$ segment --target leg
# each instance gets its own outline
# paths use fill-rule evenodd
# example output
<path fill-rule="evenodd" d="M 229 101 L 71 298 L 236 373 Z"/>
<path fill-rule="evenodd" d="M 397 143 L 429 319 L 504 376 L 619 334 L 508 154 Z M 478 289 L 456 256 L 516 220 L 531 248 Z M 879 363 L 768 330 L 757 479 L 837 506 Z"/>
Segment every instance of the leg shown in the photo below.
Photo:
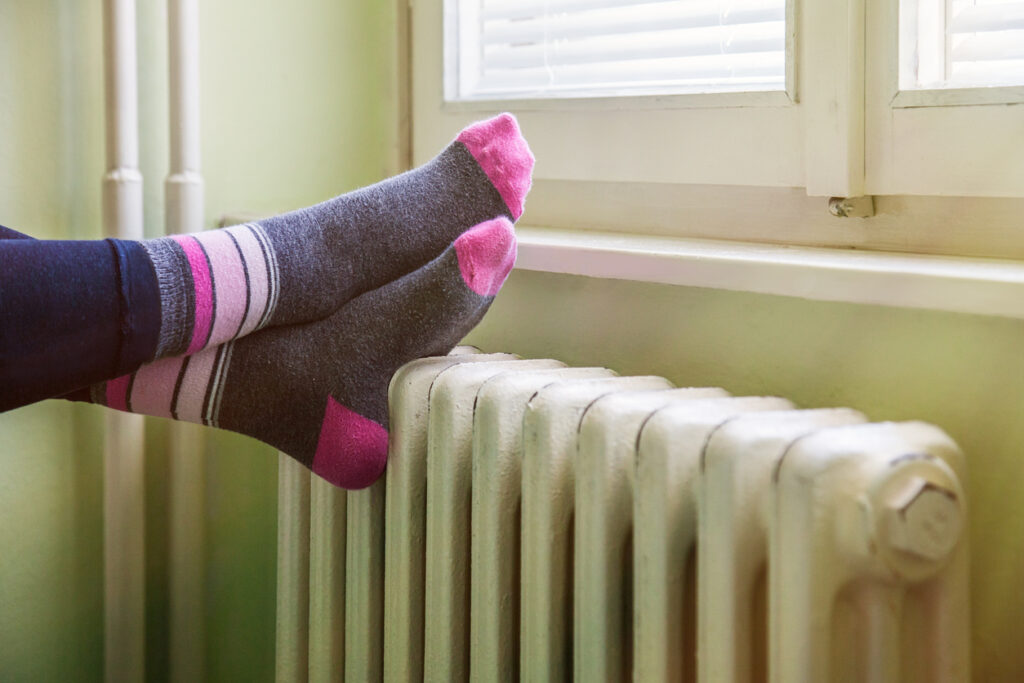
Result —
<path fill-rule="evenodd" d="M 0 240 L 17 239 L 32 239 L 31 237 L 4 226 L 0 224 Z"/>
<path fill-rule="evenodd" d="M 160 298 L 147 256 L 139 243 L 113 240 L 78 242 L 7 239 L 0 242 L 0 313 L 0 411 L 59 395 L 132 370 L 153 357 L 160 325 Z"/>
<path fill-rule="evenodd" d="M 0 411 L 59 395 L 130 372 L 155 359 L 196 353 L 265 327 L 310 322 L 328 316 L 352 298 L 375 289 L 427 263 L 469 227 L 497 215 L 520 216 L 534 161 L 513 117 L 507 114 L 470 126 L 431 162 L 410 172 L 310 208 L 247 225 L 142 242 L 49 242 L 25 240 L 20 233 L 4 229 L 0 243 Z"/>
<path fill-rule="evenodd" d="M 284 451 L 332 483 L 350 488 L 366 487 L 382 473 L 387 453 L 387 388 L 395 369 L 420 356 L 446 354 L 478 323 L 512 267 L 515 256 L 515 241 L 510 222 L 503 217 L 477 225 L 426 266 L 378 289 L 359 296 L 328 317 L 312 323 L 271 328 L 188 357 L 165 359 L 141 368 L 137 373 L 91 387 L 91 400 L 118 409 L 203 423 L 251 435 Z"/>

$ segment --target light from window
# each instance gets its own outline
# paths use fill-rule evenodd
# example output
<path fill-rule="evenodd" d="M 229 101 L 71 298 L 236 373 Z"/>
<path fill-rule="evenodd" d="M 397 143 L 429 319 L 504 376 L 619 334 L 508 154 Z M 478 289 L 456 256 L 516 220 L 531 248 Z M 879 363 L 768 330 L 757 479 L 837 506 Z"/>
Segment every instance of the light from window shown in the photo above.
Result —
<path fill-rule="evenodd" d="M 578 97 L 784 90 L 786 67 L 786 0 L 445 0 L 445 94 L 447 100 L 471 100 Z"/>
<path fill-rule="evenodd" d="M 1024 85 L 1024 0 L 902 0 L 900 8 L 900 90 Z"/>

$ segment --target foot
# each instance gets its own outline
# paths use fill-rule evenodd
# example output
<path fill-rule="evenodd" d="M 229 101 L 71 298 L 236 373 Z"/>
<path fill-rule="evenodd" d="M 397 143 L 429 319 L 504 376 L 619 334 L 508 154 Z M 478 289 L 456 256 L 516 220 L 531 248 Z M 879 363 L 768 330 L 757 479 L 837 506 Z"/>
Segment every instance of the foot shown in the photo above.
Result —
<path fill-rule="evenodd" d="M 266 327 L 314 321 L 326 317 L 355 296 L 377 288 L 425 265 L 470 227 L 501 214 L 514 221 L 521 215 L 531 180 L 533 157 L 512 115 L 504 114 L 469 126 L 435 158 L 423 166 L 377 184 L 304 209 L 246 225 L 143 242 L 155 265 L 161 293 L 162 324 L 156 358 L 193 353 Z"/>
<path fill-rule="evenodd" d="M 280 449 L 336 485 L 351 488 L 367 487 L 380 476 L 386 461 L 388 438 L 387 390 L 392 374 L 402 365 L 418 357 L 445 354 L 459 342 L 481 318 L 514 264 L 516 244 L 510 220 L 501 217 L 481 223 L 462 234 L 442 254 L 420 269 L 354 299 L 329 316 L 311 323 L 274 327 L 186 357 L 164 359 L 145 366 L 136 373 L 92 387 L 91 401 L 123 410 L 202 423 L 250 435 Z"/>

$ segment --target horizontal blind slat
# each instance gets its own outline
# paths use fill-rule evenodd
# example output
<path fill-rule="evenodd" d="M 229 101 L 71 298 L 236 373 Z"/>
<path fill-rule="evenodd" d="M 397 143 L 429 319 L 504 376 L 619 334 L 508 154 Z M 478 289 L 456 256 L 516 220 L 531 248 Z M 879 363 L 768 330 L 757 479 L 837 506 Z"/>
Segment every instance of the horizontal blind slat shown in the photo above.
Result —
<path fill-rule="evenodd" d="M 784 26 L 782 22 L 731 27 L 715 27 L 704 29 L 660 32 L 641 36 L 611 36 L 558 43 L 485 49 L 483 65 L 484 73 L 493 68 L 525 68 L 571 64 L 614 62 L 632 60 L 671 59 L 689 56 L 781 51 L 785 48 Z"/>
<path fill-rule="evenodd" d="M 1014 2 L 994 5 L 968 7 L 956 13 L 950 24 L 949 33 L 954 34 L 1007 30 L 1012 29 L 1024 29 L 1024 2 Z"/>
<path fill-rule="evenodd" d="M 603 8 L 626 7 L 639 7 L 645 5 L 666 5 L 678 3 L 678 0 L 497 0 L 485 0 L 482 4 L 482 13 L 485 20 L 500 19 L 513 19 L 533 17 L 545 13 L 549 14 Z"/>
<path fill-rule="evenodd" d="M 1024 58 L 1024 29 L 976 34 L 954 38 L 954 46 L 950 55 L 954 63 L 962 61 L 991 61 Z"/>
<path fill-rule="evenodd" d="M 786 60 L 786 0 L 450 0 L 457 4 L 458 48 L 455 88 L 459 99 L 576 95 L 585 91 L 593 95 L 670 93 L 785 89 Z"/>
<path fill-rule="evenodd" d="M 521 42 L 552 41 L 609 34 L 638 33 L 710 26 L 745 24 L 785 20 L 785 8 L 782 4 L 760 0 L 747 0 L 732 3 L 723 11 L 714 3 L 697 2 L 675 3 L 669 6 L 645 5 L 642 9 L 620 8 L 551 16 L 541 16 L 519 21 L 484 21 L 482 41 L 484 45 Z"/>
<path fill-rule="evenodd" d="M 948 83 L 948 87 L 971 87 L 1013 85 L 1024 83 L 1024 60 L 1003 60 L 1001 61 L 969 62 L 956 63 L 952 67 L 951 77 Z"/>
<path fill-rule="evenodd" d="M 778 69 L 785 61 L 781 53 L 749 53 L 742 55 L 717 55 L 667 60 L 654 60 L 650 63 L 641 65 L 645 78 L 642 83 L 673 82 L 684 83 L 691 80 L 696 84 L 730 80 L 754 79 L 763 84 L 776 83 Z M 603 63 L 599 65 L 587 64 L 564 65 L 548 68 L 494 70 L 481 79 L 477 90 L 484 92 L 539 90 L 554 86 L 572 88 L 605 84 L 613 88 L 634 83 L 638 65 L 631 63 Z"/>

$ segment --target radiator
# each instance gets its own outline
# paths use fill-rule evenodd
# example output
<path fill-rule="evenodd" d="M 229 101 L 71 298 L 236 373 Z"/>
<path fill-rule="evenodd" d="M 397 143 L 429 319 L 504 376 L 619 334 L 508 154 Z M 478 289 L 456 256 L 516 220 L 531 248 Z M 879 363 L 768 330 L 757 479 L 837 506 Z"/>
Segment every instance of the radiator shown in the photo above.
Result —
<path fill-rule="evenodd" d="M 386 478 L 364 491 L 335 490 L 282 455 L 280 466 L 277 681 L 663 681 L 817 683 L 832 681 L 966 682 L 969 675 L 965 463 L 959 448 L 942 430 L 922 422 L 872 423 L 850 408 L 799 410 L 783 397 L 733 397 L 718 388 L 675 388 L 663 377 L 620 377 L 604 368 L 570 368 L 555 360 L 529 360 L 460 348 L 450 356 L 418 360 L 398 370 L 390 386 L 391 448 Z"/>

